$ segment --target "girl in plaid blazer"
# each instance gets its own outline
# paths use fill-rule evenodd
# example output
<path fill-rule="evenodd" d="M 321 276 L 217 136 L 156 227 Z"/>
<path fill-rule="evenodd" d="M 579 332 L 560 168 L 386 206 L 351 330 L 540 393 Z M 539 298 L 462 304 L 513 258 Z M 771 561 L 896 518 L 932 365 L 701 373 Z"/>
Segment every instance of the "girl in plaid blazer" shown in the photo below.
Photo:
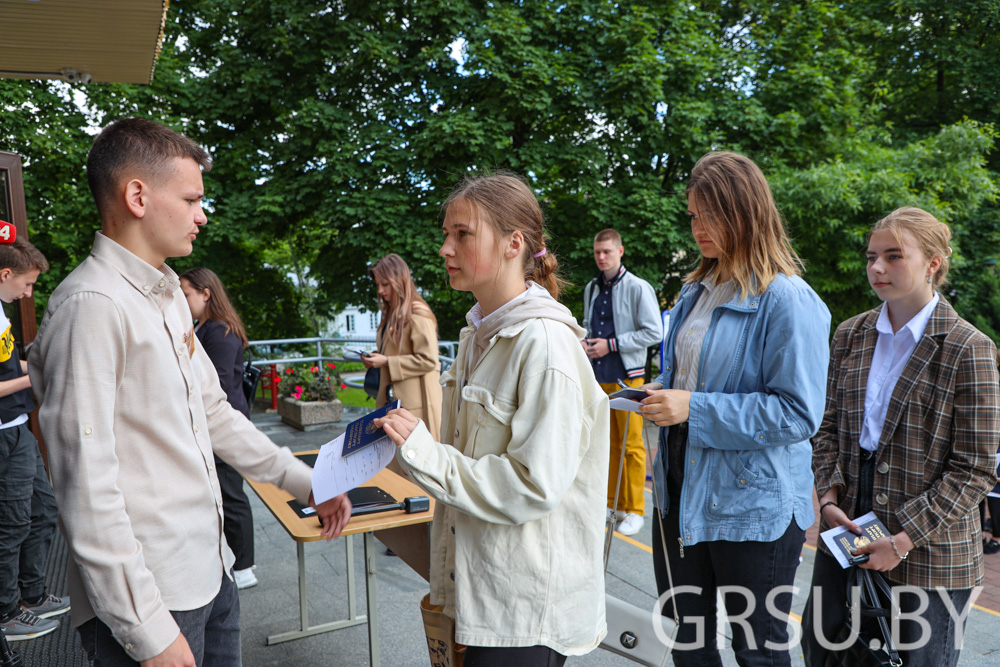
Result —
<path fill-rule="evenodd" d="M 902 207 L 874 225 L 867 250 L 869 282 L 884 305 L 847 320 L 838 327 L 831 348 L 826 410 L 814 443 L 813 465 L 821 511 L 821 530 L 844 525 L 858 532 L 854 519 L 872 510 L 891 534 L 857 550 L 871 557 L 862 567 L 883 572 L 898 593 L 903 619 L 894 635 L 905 666 L 943 667 L 957 664 L 966 615 L 983 578 L 982 541 L 976 507 L 995 482 L 994 456 L 1000 436 L 1000 410 L 996 350 L 992 341 L 958 315 L 936 289 L 945 283 L 950 257 L 950 229 L 921 209 Z M 815 565 L 812 590 L 803 619 L 805 657 L 808 665 L 859 664 L 849 654 L 855 641 L 833 648 L 831 642 L 847 638 L 847 574 L 821 544 Z"/>

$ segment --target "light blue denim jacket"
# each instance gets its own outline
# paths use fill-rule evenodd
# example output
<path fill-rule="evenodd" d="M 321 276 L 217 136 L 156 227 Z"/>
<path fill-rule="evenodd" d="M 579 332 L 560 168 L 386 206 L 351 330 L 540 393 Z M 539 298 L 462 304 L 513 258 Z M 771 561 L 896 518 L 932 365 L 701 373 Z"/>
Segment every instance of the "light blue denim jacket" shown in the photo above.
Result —
<path fill-rule="evenodd" d="M 813 524 L 811 449 L 809 439 L 819 427 L 825 403 L 831 317 L 824 303 L 801 278 L 780 275 L 762 294 L 741 299 L 738 292 L 731 301 L 716 308 L 704 339 L 698 372 L 698 390 L 691 396 L 687 450 L 681 500 L 680 531 L 683 547 L 706 541 L 773 541 L 784 533 L 793 517 L 802 530 Z M 684 287 L 674 308 L 666 344 L 663 371 L 657 380 L 666 388 L 672 387 L 675 338 L 704 288 L 696 282 Z M 666 488 L 668 459 L 666 452 L 667 428 L 662 428 L 654 470 L 658 506 L 663 513 L 670 509 Z"/>

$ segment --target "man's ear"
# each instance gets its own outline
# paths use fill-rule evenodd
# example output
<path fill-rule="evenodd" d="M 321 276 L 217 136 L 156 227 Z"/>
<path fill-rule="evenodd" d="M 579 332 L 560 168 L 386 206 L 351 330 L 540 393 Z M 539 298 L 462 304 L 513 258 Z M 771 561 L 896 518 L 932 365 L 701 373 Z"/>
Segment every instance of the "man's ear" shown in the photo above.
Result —
<path fill-rule="evenodd" d="M 7 268 L 0 269 L 0 282 L 6 282 L 12 276 L 14 272 L 11 268 L 7 267 Z"/>
<path fill-rule="evenodd" d="M 145 215 L 149 191 L 148 187 L 141 179 L 133 179 L 126 183 L 124 193 L 126 207 L 133 216 L 137 218 L 141 218 Z"/>

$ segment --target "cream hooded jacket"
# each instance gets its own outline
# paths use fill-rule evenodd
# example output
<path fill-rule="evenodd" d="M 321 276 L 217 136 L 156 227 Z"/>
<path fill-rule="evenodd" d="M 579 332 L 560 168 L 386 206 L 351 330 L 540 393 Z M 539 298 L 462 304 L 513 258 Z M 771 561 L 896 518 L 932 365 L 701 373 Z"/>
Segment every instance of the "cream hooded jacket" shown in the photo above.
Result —
<path fill-rule="evenodd" d="M 537 285 L 531 284 L 526 295 L 506 304 L 476 327 L 471 324 L 462 330 L 456 361 L 443 376 L 442 444 L 433 440 L 421 421 L 397 454 L 416 482 L 438 501 L 432 527 L 431 600 L 456 619 L 456 640 L 465 645 L 502 647 L 547 646 L 564 655 L 581 655 L 595 648 L 606 633 L 602 551 L 608 467 L 609 406 L 578 340 L 584 335 L 568 310 Z"/>

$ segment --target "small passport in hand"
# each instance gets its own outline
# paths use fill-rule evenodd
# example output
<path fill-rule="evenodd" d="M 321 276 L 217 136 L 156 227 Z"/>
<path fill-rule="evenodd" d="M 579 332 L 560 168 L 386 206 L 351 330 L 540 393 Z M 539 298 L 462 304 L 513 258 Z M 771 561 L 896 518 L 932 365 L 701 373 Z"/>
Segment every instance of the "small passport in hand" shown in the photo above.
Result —
<path fill-rule="evenodd" d="M 344 437 L 342 456 L 346 457 L 387 436 L 385 430 L 375 426 L 374 420 L 384 416 L 390 411 L 400 407 L 400 401 L 396 400 L 352 422 L 347 427 Z"/>
<path fill-rule="evenodd" d="M 825 531 L 820 535 L 842 568 L 847 568 L 851 566 L 850 560 L 854 555 L 850 549 L 866 545 L 890 534 L 888 530 L 872 511 L 854 520 L 861 530 L 861 535 L 854 534 L 845 525 Z"/>

